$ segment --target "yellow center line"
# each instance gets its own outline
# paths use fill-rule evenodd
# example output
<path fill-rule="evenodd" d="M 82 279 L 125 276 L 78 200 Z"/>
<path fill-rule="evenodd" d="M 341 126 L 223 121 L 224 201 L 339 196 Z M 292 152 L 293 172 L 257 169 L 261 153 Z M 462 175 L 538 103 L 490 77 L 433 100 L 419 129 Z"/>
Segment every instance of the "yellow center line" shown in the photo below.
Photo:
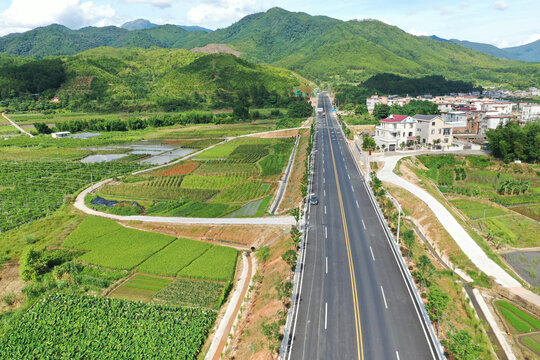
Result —
<path fill-rule="evenodd" d="M 356 335 L 357 341 L 358 359 L 364 360 L 363 349 L 362 330 L 361 325 L 357 291 L 354 267 L 347 224 L 341 192 L 339 182 L 339 178 L 337 170 L 331 137 L 329 129 L 328 118 L 329 115 L 325 103 L 323 106 L 326 114 L 325 118 L 327 126 L 327 130 L 329 139 L 333 165 L 340 207 L 344 230 L 350 275 L 353 299 L 353 304 L 355 316 Z"/>

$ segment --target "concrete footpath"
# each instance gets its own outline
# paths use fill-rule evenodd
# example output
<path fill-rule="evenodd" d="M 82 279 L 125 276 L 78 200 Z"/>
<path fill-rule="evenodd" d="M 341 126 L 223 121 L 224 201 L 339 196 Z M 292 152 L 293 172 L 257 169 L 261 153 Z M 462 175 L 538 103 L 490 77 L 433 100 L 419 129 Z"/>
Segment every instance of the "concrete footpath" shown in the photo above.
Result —
<path fill-rule="evenodd" d="M 34 137 L 35 136 L 31 134 L 25 130 L 9 118 L 4 114 L 6 113 L 1 113 L 2 117 L 5 119 L 13 126 L 22 133 L 30 137 Z"/>
<path fill-rule="evenodd" d="M 537 295 L 522 287 L 520 283 L 486 255 L 486 254 L 445 207 L 436 199 L 426 191 L 398 176 L 393 171 L 399 159 L 411 155 L 396 155 L 398 156 L 381 157 L 376 160 L 385 162 L 383 169 L 378 173 L 378 177 L 382 180 L 401 187 L 408 191 L 426 203 L 444 227 L 468 258 L 483 272 L 499 284 L 512 292 L 528 301 L 540 306 L 540 296 Z"/>
<path fill-rule="evenodd" d="M 295 218 L 291 216 L 277 216 L 253 218 L 202 218 L 180 217 L 141 216 L 143 215 L 121 216 L 97 211 L 90 208 L 86 205 L 84 200 L 87 194 L 112 181 L 112 179 L 108 179 L 95 184 L 82 191 L 77 197 L 74 204 L 75 207 L 87 214 L 112 219 L 118 221 L 137 221 L 157 223 L 184 224 L 197 224 L 220 225 L 287 225 L 291 226 L 296 224 Z"/>

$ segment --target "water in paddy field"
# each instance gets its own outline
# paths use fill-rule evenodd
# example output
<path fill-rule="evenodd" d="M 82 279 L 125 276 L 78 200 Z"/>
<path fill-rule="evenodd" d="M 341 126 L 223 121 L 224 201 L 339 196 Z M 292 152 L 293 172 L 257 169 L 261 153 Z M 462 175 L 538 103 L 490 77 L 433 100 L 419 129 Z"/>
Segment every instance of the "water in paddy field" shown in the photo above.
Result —
<path fill-rule="evenodd" d="M 127 156 L 127 154 L 99 154 L 95 155 L 90 155 L 82 159 L 81 160 L 82 163 L 98 163 L 107 162 L 120 159 Z"/>
<path fill-rule="evenodd" d="M 156 165 L 160 165 L 165 164 L 189 154 L 195 151 L 194 149 L 187 149 L 179 148 L 174 150 L 166 152 L 160 155 L 153 156 L 147 159 L 142 160 L 141 163 Z"/>

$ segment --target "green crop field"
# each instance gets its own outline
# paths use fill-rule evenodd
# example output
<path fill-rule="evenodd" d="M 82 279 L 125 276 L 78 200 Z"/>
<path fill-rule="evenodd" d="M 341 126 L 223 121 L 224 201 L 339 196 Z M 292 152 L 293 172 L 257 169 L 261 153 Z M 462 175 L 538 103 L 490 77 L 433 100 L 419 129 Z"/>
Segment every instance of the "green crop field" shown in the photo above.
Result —
<path fill-rule="evenodd" d="M 540 229 L 540 225 L 536 222 L 526 217 L 513 213 L 503 216 L 486 218 L 485 225 L 493 234 L 497 236 L 505 242 L 513 246 L 520 247 L 534 247 L 539 245 L 538 236 Z M 475 221 L 479 224 L 482 220 Z"/>
<path fill-rule="evenodd" d="M 238 184 L 244 182 L 248 176 L 243 174 L 234 174 L 232 175 L 217 175 L 211 176 L 193 175 L 189 175 L 185 177 L 182 183 L 181 187 L 185 189 L 193 189 L 216 190 L 221 190 L 232 185 Z"/>
<path fill-rule="evenodd" d="M 115 221 L 103 219 L 101 228 L 97 227 L 98 237 L 88 227 L 100 221 L 95 220 L 85 220 L 82 230 L 77 231 L 73 237 L 69 236 L 63 246 L 89 251 L 80 257 L 80 260 L 87 263 L 117 269 L 132 269 L 156 252 L 163 248 L 175 239 L 173 237 L 155 233 L 141 231 L 122 227 L 121 229 L 110 232 L 106 232 L 104 229 L 110 230 L 115 229 Z M 90 230 L 84 234 L 84 229 Z"/>
<path fill-rule="evenodd" d="M 540 356 L 540 335 L 535 335 L 537 336 L 527 336 L 522 338 L 522 342 L 528 347 L 535 352 L 537 356 Z"/>
<path fill-rule="evenodd" d="M 135 359 L 192 359 L 196 358 L 216 318 L 216 312 L 204 309 L 173 307 L 161 305 L 152 305 L 115 299 L 52 293 L 44 297 L 12 323 L 0 340 L 0 359 Z"/>
<path fill-rule="evenodd" d="M 163 302 L 170 305 L 179 306 L 191 306 L 202 307 L 212 309 L 217 309 L 219 305 L 219 300 L 225 288 L 225 284 L 213 281 L 194 280 L 178 278 L 177 280 L 158 292 L 154 297 L 154 302 Z"/>
<path fill-rule="evenodd" d="M 137 268 L 138 271 L 160 275 L 165 275 L 174 276 L 182 269 L 206 252 L 213 244 L 198 241 L 179 238 L 163 249 L 149 258 Z"/>
<path fill-rule="evenodd" d="M 249 200 L 259 198 L 269 194 L 270 188 L 266 186 L 259 181 L 249 181 L 244 183 L 232 186 L 220 192 L 217 196 L 212 199 L 212 202 L 225 203 L 237 203 L 239 202 L 244 203 Z"/>
<path fill-rule="evenodd" d="M 70 248 L 81 248 L 87 242 L 123 229 L 124 227 L 112 220 L 94 216 L 87 216 L 75 230 L 70 233 L 68 237 L 64 241 L 63 246 Z"/>
<path fill-rule="evenodd" d="M 169 285 L 172 281 L 172 279 L 158 277 L 140 274 L 138 274 L 109 294 L 110 297 L 124 299 L 124 300 L 141 301 L 149 302 L 154 295 Z"/>
<path fill-rule="evenodd" d="M 200 165 L 193 173 L 198 175 L 211 176 L 223 174 L 247 174 L 248 176 L 255 175 L 260 171 L 255 164 L 249 163 L 241 163 L 229 161 L 203 161 Z"/>
<path fill-rule="evenodd" d="M 0 161 L 0 190 L 0 206 L 0 232 L 6 231 L 48 215 L 57 210 L 64 202 L 64 197 L 72 195 L 80 189 L 102 179 L 128 173 L 141 168 L 141 166 L 135 163 L 109 162 L 97 164 L 85 164 L 75 161 L 59 160 L 57 161 Z"/>
<path fill-rule="evenodd" d="M 465 213 L 469 218 L 473 219 L 480 219 L 484 217 L 484 209 L 485 211 L 485 218 L 490 217 L 503 215 L 508 212 L 504 210 L 490 205 L 489 204 L 471 200 L 460 199 L 450 201 L 459 209 Z"/>
<path fill-rule="evenodd" d="M 179 277 L 184 277 L 198 279 L 222 281 L 228 281 L 232 279 L 234 275 L 238 253 L 237 249 L 214 245 L 214 246 L 178 273 Z"/>
<path fill-rule="evenodd" d="M 496 303 L 500 311 L 507 322 L 517 331 L 522 333 L 540 330 L 540 321 L 528 313 L 518 308 L 512 304 L 506 301 L 497 301 Z"/>
<path fill-rule="evenodd" d="M 178 217 L 193 217 L 212 218 L 224 216 L 237 208 L 236 206 L 218 203 L 207 203 L 195 201 L 185 201 L 181 200 L 179 201 L 159 202 L 147 209 L 147 215 L 171 216 Z"/>

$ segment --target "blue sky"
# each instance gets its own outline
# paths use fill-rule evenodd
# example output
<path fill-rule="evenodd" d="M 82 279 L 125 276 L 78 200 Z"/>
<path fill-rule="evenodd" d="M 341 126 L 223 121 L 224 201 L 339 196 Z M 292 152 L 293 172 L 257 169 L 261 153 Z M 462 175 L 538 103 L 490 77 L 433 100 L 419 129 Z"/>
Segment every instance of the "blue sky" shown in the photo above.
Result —
<path fill-rule="evenodd" d="M 160 24 L 169 23 L 188 25 L 199 25 L 214 29 L 227 26 L 248 14 L 266 10 L 276 5 L 291 11 L 302 11 L 314 15 L 325 15 L 344 20 L 371 18 L 378 19 L 416 35 L 428 35 L 435 34 L 441 37 L 489 43 L 502 47 L 519 45 L 540 39 L 539 0 L 478 0 L 474 1 L 404 0 L 338 0 L 333 2 L 325 0 L 171 0 L 0 0 L 0 35 L 15 32 L 20 32 L 52 23 L 59 23 L 72 28 L 78 28 L 86 26 L 120 25 L 124 22 L 138 18 L 145 18 Z"/>

